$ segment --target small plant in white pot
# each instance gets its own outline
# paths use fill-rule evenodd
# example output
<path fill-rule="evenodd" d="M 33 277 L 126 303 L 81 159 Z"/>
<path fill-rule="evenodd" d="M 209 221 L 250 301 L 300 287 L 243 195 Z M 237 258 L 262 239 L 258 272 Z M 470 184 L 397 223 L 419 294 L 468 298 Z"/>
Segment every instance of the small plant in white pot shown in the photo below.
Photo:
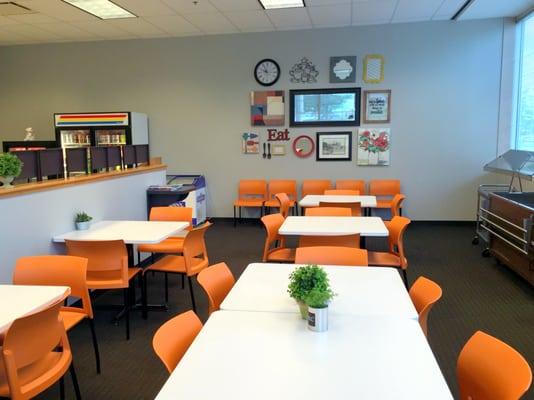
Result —
<path fill-rule="evenodd" d="M 13 186 L 11 183 L 22 171 L 23 164 L 19 158 L 15 155 L 10 153 L 0 153 L 0 180 L 3 189 L 12 188 Z"/>
<path fill-rule="evenodd" d="M 84 212 L 80 212 L 76 214 L 75 221 L 76 229 L 79 230 L 85 230 L 89 229 L 91 219 L 93 218 L 86 213 Z"/>
<path fill-rule="evenodd" d="M 308 265 L 299 267 L 292 271 L 289 277 L 291 279 L 287 290 L 291 298 L 295 299 L 299 307 L 302 319 L 307 319 L 308 315 L 308 307 L 305 301 L 307 295 L 316 285 L 317 279 L 321 279 L 321 273 L 322 269 L 316 265 Z"/>
<path fill-rule="evenodd" d="M 331 290 L 327 274 L 323 269 L 319 267 L 318 277 L 317 278 L 315 287 L 309 291 L 305 297 L 305 301 L 308 307 L 308 328 L 313 331 L 320 332 L 328 331 L 328 305 L 330 301 L 336 294 Z"/>

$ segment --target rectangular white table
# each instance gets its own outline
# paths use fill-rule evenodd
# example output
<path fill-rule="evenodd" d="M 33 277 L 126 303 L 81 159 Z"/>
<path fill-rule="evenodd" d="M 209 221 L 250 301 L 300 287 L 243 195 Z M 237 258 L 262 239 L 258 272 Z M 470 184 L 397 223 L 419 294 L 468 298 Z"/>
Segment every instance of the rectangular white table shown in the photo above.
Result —
<path fill-rule="evenodd" d="M 332 266 L 322 266 L 328 275 L 332 289 L 337 295 L 330 304 L 329 310 L 332 315 L 349 315 L 392 316 L 418 320 L 418 315 L 398 272 L 392 268 L 374 267 Z M 301 265 L 289 264 L 253 263 L 247 267 L 220 306 L 222 310 L 233 311 L 249 311 L 299 314 L 299 310 L 295 300 L 289 297 L 287 290 L 290 272 Z"/>
<path fill-rule="evenodd" d="M 299 206 L 304 208 L 309 207 L 318 207 L 320 202 L 344 203 L 351 202 L 360 202 L 362 208 L 373 208 L 377 206 L 376 196 L 360 195 L 305 195 L 299 202 Z"/>
<path fill-rule="evenodd" d="M 22 285 L 0 285 L 0 333 L 5 332 L 16 319 L 44 309 L 48 306 L 64 299 L 70 295 L 70 288 L 66 286 L 44 286 Z"/>
<path fill-rule="evenodd" d="M 297 314 L 220 311 L 213 313 L 156 398 L 160 400 L 190 399 L 255 400 L 289 399 L 298 400 L 352 399 L 365 400 L 417 400 L 452 400 L 452 396 L 426 339 L 417 321 L 403 318 L 364 317 L 329 315 L 329 331 L 318 334 L 308 330 L 305 323 Z"/>
<path fill-rule="evenodd" d="M 358 234 L 364 237 L 387 237 L 389 234 L 388 230 L 380 217 L 334 217 L 312 216 L 288 216 L 285 220 L 279 230 L 279 234 L 284 235 L 328 236 L 334 236 Z"/>

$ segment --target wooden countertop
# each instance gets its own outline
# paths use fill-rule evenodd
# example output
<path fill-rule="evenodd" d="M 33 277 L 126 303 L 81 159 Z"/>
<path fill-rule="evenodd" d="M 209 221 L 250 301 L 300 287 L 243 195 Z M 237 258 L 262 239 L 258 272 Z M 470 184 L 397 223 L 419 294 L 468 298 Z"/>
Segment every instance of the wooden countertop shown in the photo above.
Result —
<path fill-rule="evenodd" d="M 120 178 L 126 176 L 152 172 L 154 171 L 165 170 L 168 166 L 161 164 L 150 165 L 127 169 L 125 170 L 105 172 L 78 176 L 66 178 L 46 180 L 38 182 L 16 184 L 14 188 L 6 189 L 2 189 L 0 186 L 0 199 L 7 197 L 14 196 L 55 189 L 62 188 L 66 186 L 86 184 L 100 181 Z"/>

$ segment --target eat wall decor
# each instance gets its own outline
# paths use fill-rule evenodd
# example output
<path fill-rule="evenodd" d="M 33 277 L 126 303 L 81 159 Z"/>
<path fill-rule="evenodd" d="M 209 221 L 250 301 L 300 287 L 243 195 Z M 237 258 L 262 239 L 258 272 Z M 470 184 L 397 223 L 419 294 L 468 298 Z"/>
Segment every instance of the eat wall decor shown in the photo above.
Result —
<path fill-rule="evenodd" d="M 267 141 L 288 141 L 290 140 L 289 135 L 289 131 L 287 128 L 283 131 L 279 131 L 276 129 L 268 129 L 267 132 L 268 137 Z"/>

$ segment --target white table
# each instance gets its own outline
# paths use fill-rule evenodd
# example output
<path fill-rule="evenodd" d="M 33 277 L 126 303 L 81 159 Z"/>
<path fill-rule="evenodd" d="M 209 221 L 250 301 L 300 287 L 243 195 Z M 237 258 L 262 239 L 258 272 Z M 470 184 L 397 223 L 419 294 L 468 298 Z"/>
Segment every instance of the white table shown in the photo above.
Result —
<path fill-rule="evenodd" d="M 375 267 L 331 266 L 322 266 L 328 274 L 332 289 L 337 295 L 332 301 L 329 308 L 331 315 L 349 315 L 392 316 L 418 320 L 418 315 L 413 304 L 397 271 L 391 268 Z M 221 310 L 234 311 L 251 311 L 299 314 L 299 310 L 295 300 L 289 297 L 287 290 L 289 279 L 289 274 L 300 265 L 287 264 L 253 263 L 247 267 L 221 305 Z"/>
<path fill-rule="evenodd" d="M 308 331 L 305 323 L 297 314 L 219 311 L 213 313 L 156 398 L 160 400 L 190 399 L 255 400 L 290 399 L 298 400 L 353 399 L 366 400 L 411 399 L 452 400 L 452 396 L 425 337 L 416 321 L 399 318 L 340 316 L 329 315 L 329 331 L 322 333 Z"/>
<path fill-rule="evenodd" d="M 101 221 L 91 225 L 90 229 L 83 231 L 73 231 L 52 237 L 54 242 L 63 242 L 67 240 L 95 241 L 116 240 L 122 240 L 127 244 L 131 245 L 136 244 L 155 244 L 160 242 L 177 233 L 182 231 L 189 226 L 189 222 L 145 221 Z"/>
<path fill-rule="evenodd" d="M 6 331 L 13 322 L 15 320 L 26 315 L 39 311 L 56 302 L 64 299 L 70 295 L 70 288 L 65 286 L 44 286 L 22 285 L 0 285 L 0 333 Z"/>
<path fill-rule="evenodd" d="M 320 202 L 344 203 L 351 202 L 360 202 L 362 208 L 373 208 L 377 206 L 376 196 L 361 195 L 305 195 L 299 202 L 299 206 L 304 208 L 309 207 L 318 207 Z"/>
<path fill-rule="evenodd" d="M 291 216 L 286 218 L 279 230 L 279 234 L 284 235 L 328 236 L 334 236 L 358 234 L 364 237 L 387 237 L 389 233 L 381 218 L 377 217 L 334 217 L 312 216 Z"/>

